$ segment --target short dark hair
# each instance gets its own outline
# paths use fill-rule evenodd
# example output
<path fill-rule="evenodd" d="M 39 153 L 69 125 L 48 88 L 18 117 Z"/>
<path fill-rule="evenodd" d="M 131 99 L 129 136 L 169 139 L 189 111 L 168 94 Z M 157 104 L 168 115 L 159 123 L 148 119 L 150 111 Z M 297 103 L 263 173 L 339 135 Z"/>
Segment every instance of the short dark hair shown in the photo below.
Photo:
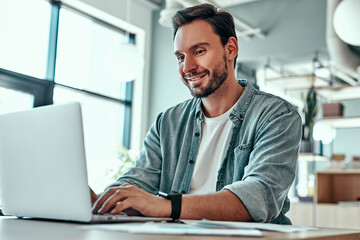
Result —
<path fill-rule="evenodd" d="M 234 22 L 233 18 L 231 14 L 227 12 L 222 10 L 218 11 L 213 5 L 209 4 L 200 4 L 195 6 L 183 9 L 176 12 L 172 19 L 173 33 L 173 40 L 177 32 L 180 27 L 186 24 L 190 23 L 195 20 L 204 20 L 210 24 L 213 28 L 215 32 L 220 38 L 222 45 L 224 46 L 227 44 L 230 37 L 237 39 Z M 237 56 L 234 62 L 235 67 L 236 63 Z"/>

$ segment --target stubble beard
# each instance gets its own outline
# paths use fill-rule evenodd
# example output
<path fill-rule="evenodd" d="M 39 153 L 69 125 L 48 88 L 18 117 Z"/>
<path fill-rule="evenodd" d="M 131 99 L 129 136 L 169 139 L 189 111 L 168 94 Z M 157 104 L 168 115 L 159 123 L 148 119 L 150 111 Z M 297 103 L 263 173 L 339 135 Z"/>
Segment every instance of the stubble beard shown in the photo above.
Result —
<path fill-rule="evenodd" d="M 227 60 L 225 56 L 223 56 L 223 60 L 216 64 L 213 72 L 209 79 L 208 83 L 203 87 L 198 86 L 200 87 L 195 86 L 191 87 L 183 80 L 185 84 L 189 89 L 192 96 L 196 98 L 203 98 L 207 97 L 217 90 L 223 83 L 226 79 L 228 75 L 228 71 Z M 204 71 L 209 75 L 210 74 L 209 70 Z M 198 73 L 194 73 L 195 76 Z"/>

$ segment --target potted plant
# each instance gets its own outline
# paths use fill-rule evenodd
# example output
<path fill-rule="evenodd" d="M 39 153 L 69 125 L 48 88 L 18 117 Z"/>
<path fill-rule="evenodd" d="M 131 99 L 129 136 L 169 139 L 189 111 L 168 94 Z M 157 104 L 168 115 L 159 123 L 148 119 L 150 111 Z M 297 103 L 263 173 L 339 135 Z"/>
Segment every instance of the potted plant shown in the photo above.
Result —
<path fill-rule="evenodd" d="M 315 90 L 313 86 L 312 86 L 307 93 L 306 102 L 305 106 L 303 110 L 304 114 L 304 122 L 302 132 L 301 152 L 313 152 L 312 135 L 313 131 L 314 119 L 317 113 L 317 95 Z"/>
<path fill-rule="evenodd" d="M 117 169 L 113 176 L 114 179 L 116 180 L 124 174 L 129 168 L 133 167 L 138 156 L 138 153 L 133 151 L 133 150 L 128 149 L 125 147 L 121 145 L 118 148 L 118 157 L 121 163 L 119 169 Z"/>

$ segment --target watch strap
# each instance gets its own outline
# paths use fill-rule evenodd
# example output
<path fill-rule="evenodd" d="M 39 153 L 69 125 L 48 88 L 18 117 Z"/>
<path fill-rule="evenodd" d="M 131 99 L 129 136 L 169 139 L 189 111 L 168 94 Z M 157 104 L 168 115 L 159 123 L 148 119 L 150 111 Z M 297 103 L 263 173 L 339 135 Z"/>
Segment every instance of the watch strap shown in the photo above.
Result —
<path fill-rule="evenodd" d="M 182 198 L 182 194 L 170 194 L 168 195 L 171 201 L 172 210 L 171 213 L 171 218 L 175 219 L 179 219 L 181 214 Z"/>
<path fill-rule="evenodd" d="M 167 194 L 163 192 L 159 191 L 157 194 L 157 196 L 165 198 L 170 200 L 171 201 L 171 205 L 172 209 L 171 211 L 171 215 L 170 217 L 174 219 L 179 219 L 181 214 L 182 198 L 182 194 Z"/>

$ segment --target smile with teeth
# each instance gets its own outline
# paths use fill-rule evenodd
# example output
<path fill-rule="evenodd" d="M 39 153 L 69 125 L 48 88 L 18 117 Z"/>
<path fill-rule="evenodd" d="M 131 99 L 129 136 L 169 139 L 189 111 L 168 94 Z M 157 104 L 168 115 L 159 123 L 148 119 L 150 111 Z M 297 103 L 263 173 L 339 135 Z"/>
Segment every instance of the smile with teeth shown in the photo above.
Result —
<path fill-rule="evenodd" d="M 187 80 L 192 81 L 196 81 L 202 78 L 207 74 L 205 73 L 201 75 L 198 75 L 190 77 L 186 77 Z"/>

